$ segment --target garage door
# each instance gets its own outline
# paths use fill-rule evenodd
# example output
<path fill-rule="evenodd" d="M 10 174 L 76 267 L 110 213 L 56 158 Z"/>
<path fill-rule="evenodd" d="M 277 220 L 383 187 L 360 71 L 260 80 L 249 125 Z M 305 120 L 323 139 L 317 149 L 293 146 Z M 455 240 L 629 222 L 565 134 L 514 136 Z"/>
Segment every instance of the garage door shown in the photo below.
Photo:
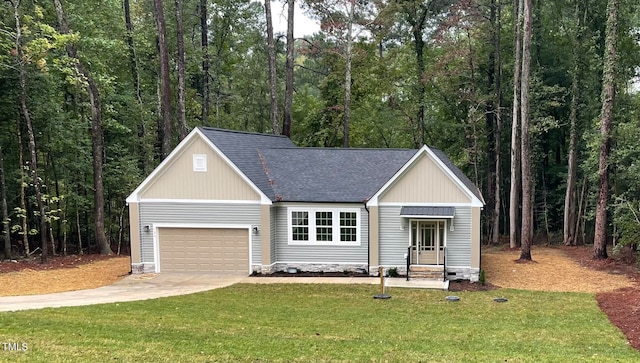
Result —
<path fill-rule="evenodd" d="M 195 272 L 229 274 L 248 274 L 249 268 L 249 234 L 247 229 L 190 228 L 158 228 L 159 244 L 160 272 Z"/>

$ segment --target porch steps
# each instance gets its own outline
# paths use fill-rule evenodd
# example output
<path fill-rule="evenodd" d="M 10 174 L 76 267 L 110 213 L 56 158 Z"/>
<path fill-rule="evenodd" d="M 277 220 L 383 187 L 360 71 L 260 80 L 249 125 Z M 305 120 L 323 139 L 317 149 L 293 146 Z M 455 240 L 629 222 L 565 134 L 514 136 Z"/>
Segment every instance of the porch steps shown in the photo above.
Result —
<path fill-rule="evenodd" d="M 417 266 L 413 265 L 409 267 L 409 278 L 412 279 L 437 280 L 444 281 L 444 268 L 441 266 Z"/>

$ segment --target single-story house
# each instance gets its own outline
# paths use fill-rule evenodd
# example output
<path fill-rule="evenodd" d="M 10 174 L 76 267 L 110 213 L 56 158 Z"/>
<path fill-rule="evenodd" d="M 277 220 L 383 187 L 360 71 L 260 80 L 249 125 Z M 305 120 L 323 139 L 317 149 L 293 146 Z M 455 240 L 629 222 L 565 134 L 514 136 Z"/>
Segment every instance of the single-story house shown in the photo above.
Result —
<path fill-rule="evenodd" d="M 434 269 L 440 278 L 478 280 L 480 268 L 480 216 L 484 201 L 478 189 L 451 161 L 442 151 L 426 146 L 418 149 L 299 148 L 284 136 L 199 127 L 191 132 L 173 151 L 127 198 L 130 213 L 132 273 L 165 272 L 203 272 L 207 273 L 266 274 L 295 268 L 301 271 L 341 272 L 354 270 L 376 275 L 379 267 L 394 269 L 401 274 L 423 267 Z"/>

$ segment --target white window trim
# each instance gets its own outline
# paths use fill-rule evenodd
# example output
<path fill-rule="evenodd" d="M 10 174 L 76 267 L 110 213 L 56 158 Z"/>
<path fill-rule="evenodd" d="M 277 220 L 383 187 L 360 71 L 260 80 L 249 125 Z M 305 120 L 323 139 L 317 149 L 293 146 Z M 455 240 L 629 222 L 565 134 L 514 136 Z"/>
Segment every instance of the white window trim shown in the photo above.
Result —
<path fill-rule="evenodd" d="M 193 171 L 196 172 L 207 172 L 207 155 L 205 154 L 193 154 Z"/>
<path fill-rule="evenodd" d="M 307 207 L 287 207 L 287 239 L 289 245 L 304 246 L 361 246 L 361 227 L 362 223 L 361 216 L 361 210 L 357 208 L 329 208 Z M 292 212 L 308 212 L 309 227 L 309 241 L 293 241 Z M 333 241 L 316 241 L 316 212 L 332 212 L 332 229 Z M 340 241 L 340 212 L 356 213 L 356 241 L 344 242 Z"/>

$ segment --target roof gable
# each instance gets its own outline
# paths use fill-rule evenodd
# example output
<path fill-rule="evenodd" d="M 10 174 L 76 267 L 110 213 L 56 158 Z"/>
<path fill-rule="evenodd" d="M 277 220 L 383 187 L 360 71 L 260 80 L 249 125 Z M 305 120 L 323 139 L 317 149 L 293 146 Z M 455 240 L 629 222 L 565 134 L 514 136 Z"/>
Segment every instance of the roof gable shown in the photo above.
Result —
<path fill-rule="evenodd" d="M 416 175 L 412 175 L 412 171 L 426 158 L 433 164 L 429 169 L 420 171 L 422 177 L 428 176 L 431 183 L 446 183 L 449 185 L 438 184 L 439 189 L 422 195 L 422 199 L 430 195 L 431 203 L 451 203 L 453 199 L 458 199 L 456 203 L 470 203 L 475 206 L 484 206 L 484 201 L 480 192 L 474 184 L 451 161 L 442 151 L 425 145 L 415 153 L 413 157 L 381 188 L 377 192 L 370 200 L 370 205 L 377 205 L 386 193 L 390 192 L 397 184 L 402 183 L 405 177 L 408 177 L 415 182 L 411 184 L 415 191 L 424 191 L 423 185 L 415 181 Z M 393 200 L 397 199 L 396 202 L 411 203 L 415 201 L 408 197 L 412 191 L 405 191 L 404 195 L 396 193 L 390 198 Z M 406 185 L 400 187 L 405 189 Z M 440 176 L 435 175 L 437 172 Z"/>
<path fill-rule="evenodd" d="M 126 203 L 139 202 L 146 189 L 150 187 L 154 182 L 158 178 L 164 173 L 167 168 L 171 168 L 173 163 L 193 144 L 197 138 L 205 142 L 208 148 L 216 155 L 239 176 L 241 180 L 248 184 L 250 188 L 254 190 L 260 197 L 261 202 L 270 204 L 272 199 L 265 195 L 260 188 L 258 188 L 252 180 L 246 176 L 244 172 L 223 152 L 214 144 L 210 138 L 204 135 L 201 128 L 196 128 L 183 140 L 180 143 L 143 181 L 126 199 Z"/>

